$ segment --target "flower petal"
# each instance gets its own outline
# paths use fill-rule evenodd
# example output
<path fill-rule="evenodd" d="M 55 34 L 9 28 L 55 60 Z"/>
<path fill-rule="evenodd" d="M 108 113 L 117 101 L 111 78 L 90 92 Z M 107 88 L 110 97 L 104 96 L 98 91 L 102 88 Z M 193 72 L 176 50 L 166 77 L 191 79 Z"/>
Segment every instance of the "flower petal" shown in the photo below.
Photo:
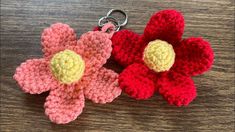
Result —
<path fill-rule="evenodd" d="M 80 39 L 78 41 L 78 47 L 75 49 L 80 49 L 81 55 L 84 60 L 85 60 L 86 68 L 85 75 L 92 73 L 96 71 L 104 65 L 109 57 L 111 56 L 112 47 L 112 43 L 110 39 L 110 36 L 106 33 L 105 33 L 98 31 L 91 31 L 82 35 Z"/>
<path fill-rule="evenodd" d="M 159 91 L 159 93 L 167 100 L 169 104 L 173 104 L 177 106 L 187 106 L 196 96 L 196 88 L 195 88 L 193 80 L 189 77 L 188 76 L 184 76 L 175 72 L 168 72 L 164 74 L 166 75 L 158 76 L 158 79 L 157 84 Z"/>
<path fill-rule="evenodd" d="M 119 76 L 119 84 L 120 86 L 127 94 L 136 99 L 147 99 L 153 95 L 155 90 L 155 85 L 154 81 L 156 81 L 156 74 L 151 70 L 144 65 L 143 64 L 135 63 L 129 66 L 125 69 L 123 71 Z"/>
<path fill-rule="evenodd" d="M 84 90 L 85 97 L 91 100 L 95 103 L 100 103 L 105 104 L 103 103 L 111 102 L 122 93 L 120 92 L 122 91 L 118 85 L 118 74 L 113 71 L 102 67 L 100 70 L 89 76 L 88 76 L 86 80 L 88 83 Z"/>
<path fill-rule="evenodd" d="M 158 39 L 166 41 L 171 44 L 176 44 L 181 40 L 184 30 L 184 18 L 181 13 L 175 10 L 162 10 L 162 11 L 155 13 L 150 19 L 144 31 L 144 36 L 146 40 L 151 41 Z"/>
<path fill-rule="evenodd" d="M 57 82 L 51 73 L 48 65 L 48 61 L 44 59 L 30 59 L 23 63 L 18 67 L 17 67 L 16 71 L 14 75 L 14 79 L 17 81 L 21 88 L 21 89 L 27 93 L 34 94 L 39 94 L 41 93 L 49 90 L 56 87 L 57 86 Z"/>
<path fill-rule="evenodd" d="M 83 91 L 81 90 L 79 90 L 78 86 L 70 85 L 60 85 L 58 88 L 51 90 L 49 95 L 46 99 L 46 101 L 44 105 L 45 109 L 45 113 L 49 118 L 52 122 L 59 124 L 65 124 L 70 122 L 76 119 L 82 112 L 84 105 L 84 100 L 85 102 Z"/>
<path fill-rule="evenodd" d="M 173 69 L 177 71 L 178 72 L 185 74 L 183 75 L 188 75 L 188 76 L 201 74 L 209 69 L 212 65 L 214 58 L 214 54 L 212 49 L 209 43 L 201 38 L 190 38 L 183 40 L 180 45 L 179 45 L 175 48 L 176 56 L 176 60 Z"/>
<path fill-rule="evenodd" d="M 146 42 L 143 42 L 141 36 L 131 31 L 127 30 L 122 30 L 120 31 L 115 33 L 112 38 L 113 45 L 113 49 L 112 54 L 117 62 L 123 66 L 127 66 L 135 62 L 140 62 L 142 61 L 142 57 L 143 51 L 146 45 Z"/>
<path fill-rule="evenodd" d="M 77 41 L 76 35 L 74 31 L 69 25 L 61 23 L 56 23 L 45 29 L 44 30 L 41 37 L 41 41 L 43 48 L 44 56 L 47 57 L 51 55 L 52 55 L 57 52 L 65 49 L 65 46 L 72 45 L 76 45 Z"/>

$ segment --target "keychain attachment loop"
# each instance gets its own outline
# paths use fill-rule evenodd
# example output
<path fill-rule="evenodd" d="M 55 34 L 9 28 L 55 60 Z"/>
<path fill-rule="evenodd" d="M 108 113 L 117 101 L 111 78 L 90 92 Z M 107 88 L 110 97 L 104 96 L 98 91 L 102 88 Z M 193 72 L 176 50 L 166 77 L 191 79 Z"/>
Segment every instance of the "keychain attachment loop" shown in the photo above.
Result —
<path fill-rule="evenodd" d="M 125 18 L 124 22 L 121 24 L 120 25 L 121 27 L 126 25 L 128 22 L 128 16 L 124 11 L 117 9 L 111 9 L 107 14 L 106 16 L 110 16 L 115 12 L 117 12 L 123 14 Z"/>
<path fill-rule="evenodd" d="M 103 16 L 105 17 L 101 17 L 98 22 L 98 26 L 101 27 L 102 27 L 106 24 L 108 23 L 112 23 L 115 27 L 115 31 L 119 31 L 120 27 L 120 25 L 118 21 L 113 17 L 109 16 Z"/>
<path fill-rule="evenodd" d="M 102 27 L 106 24 L 111 22 L 115 27 L 115 31 L 119 31 L 121 27 L 125 26 L 128 22 L 128 18 L 127 14 L 123 11 L 118 9 L 111 9 L 106 15 L 106 16 L 101 17 L 98 22 L 98 26 L 101 27 Z M 120 23 L 117 19 L 112 16 L 111 15 L 115 12 L 117 12 L 123 14 L 125 18 L 124 22 L 120 24 Z"/>

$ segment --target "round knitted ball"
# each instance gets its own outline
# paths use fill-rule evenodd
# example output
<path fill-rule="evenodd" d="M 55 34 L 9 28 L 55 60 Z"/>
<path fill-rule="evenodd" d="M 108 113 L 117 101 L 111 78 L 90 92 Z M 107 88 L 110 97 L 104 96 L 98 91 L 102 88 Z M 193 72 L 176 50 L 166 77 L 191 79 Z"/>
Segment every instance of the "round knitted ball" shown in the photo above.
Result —
<path fill-rule="evenodd" d="M 143 59 L 146 65 L 151 69 L 157 72 L 161 72 L 166 71 L 170 69 L 174 63 L 175 59 L 175 53 L 173 47 L 165 41 L 159 40 L 154 40 L 156 41 L 151 41 L 147 46 L 144 51 Z"/>
<path fill-rule="evenodd" d="M 79 55 L 73 51 L 69 50 L 66 50 L 59 52 L 54 55 L 51 60 L 50 63 L 51 70 L 53 74 L 61 83 L 65 84 L 69 84 L 74 82 L 80 79 L 82 76 L 84 72 L 85 68 L 85 63 L 80 55 Z"/>

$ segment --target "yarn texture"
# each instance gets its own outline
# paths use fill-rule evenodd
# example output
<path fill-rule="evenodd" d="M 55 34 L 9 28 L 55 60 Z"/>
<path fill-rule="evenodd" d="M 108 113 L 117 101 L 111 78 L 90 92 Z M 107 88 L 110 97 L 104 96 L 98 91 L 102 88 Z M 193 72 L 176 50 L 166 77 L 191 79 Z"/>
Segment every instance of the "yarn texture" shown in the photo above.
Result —
<path fill-rule="evenodd" d="M 151 69 L 157 72 L 160 72 L 167 71 L 171 68 L 174 63 L 175 57 L 175 53 L 172 46 L 166 42 L 164 41 L 158 40 L 154 40 L 156 41 L 151 41 L 146 47 L 143 54 L 143 59 L 146 65 Z"/>
<path fill-rule="evenodd" d="M 62 23 L 56 23 L 45 29 L 42 34 L 41 41 L 43 49 L 44 58 L 36 59 L 30 59 L 20 65 L 15 71 L 14 78 L 24 92 L 32 94 L 39 94 L 43 92 L 50 91 L 49 95 L 46 99 L 44 106 L 46 114 L 52 122 L 59 124 L 66 124 L 76 119 L 82 112 L 85 105 L 85 98 L 92 100 L 95 103 L 99 103 L 103 104 L 111 102 L 121 94 L 121 88 L 117 85 L 118 79 L 118 74 L 111 70 L 102 67 L 110 56 L 112 49 L 111 35 L 102 31 L 90 31 L 84 34 L 77 40 L 74 30 L 67 25 Z"/>
<path fill-rule="evenodd" d="M 69 84 L 80 79 L 82 76 L 84 72 L 85 68 L 85 64 L 81 57 L 81 56 L 70 50 L 63 50 L 65 51 L 60 51 L 60 52 L 55 54 L 51 60 L 50 62 L 50 66 L 52 70 L 52 72 L 57 79 L 62 83 Z"/>
<path fill-rule="evenodd" d="M 139 35 L 129 30 L 123 30 L 116 33 L 112 36 L 113 48 L 112 53 L 116 61 L 125 67 L 126 67 L 119 76 L 119 85 L 127 94 L 134 98 L 139 100 L 143 99 L 147 99 L 155 93 L 159 93 L 167 100 L 169 104 L 173 104 L 177 106 L 187 106 L 196 96 L 196 88 L 192 79 L 191 76 L 199 75 L 210 69 L 213 63 L 214 58 L 214 54 L 209 42 L 201 38 L 191 37 L 187 39 L 181 39 L 184 31 L 184 17 L 179 11 L 173 10 L 163 10 L 154 14 L 153 14 L 146 26 L 143 34 Z"/>

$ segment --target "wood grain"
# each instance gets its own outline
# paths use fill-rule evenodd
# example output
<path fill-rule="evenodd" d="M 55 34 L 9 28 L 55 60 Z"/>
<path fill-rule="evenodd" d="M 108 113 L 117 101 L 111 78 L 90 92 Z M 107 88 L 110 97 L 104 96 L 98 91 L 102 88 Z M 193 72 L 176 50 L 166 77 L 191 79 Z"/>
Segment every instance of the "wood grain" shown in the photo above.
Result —
<path fill-rule="evenodd" d="M 182 0 L 178 1 L 166 0 L 96 0 L 1 0 L 1 90 L 0 92 L 1 104 L 0 131 L 4 132 L 9 131 L 25 132 L 38 131 L 104 131 L 163 131 L 217 131 L 230 132 L 234 131 L 234 90 L 235 86 L 234 79 L 235 67 L 234 30 L 234 0 Z M 43 104 L 48 93 L 37 95 L 24 94 L 19 88 L 16 83 L 12 78 L 16 67 L 22 62 L 30 58 L 40 58 L 42 55 L 40 44 L 40 34 L 43 29 L 53 23 L 58 22 L 66 23 L 75 29 L 78 36 L 90 30 L 97 24 L 97 20 L 107 12 L 111 8 L 123 9 L 129 14 L 129 24 L 125 27 L 141 33 L 150 16 L 156 11 L 171 8 L 177 9 L 183 12 L 185 17 L 186 25 L 184 37 L 195 36 L 202 36 L 211 42 L 215 53 L 215 60 L 212 70 L 202 75 L 193 78 L 197 87 L 198 97 L 187 107 L 178 108 L 173 106 L 169 106 L 161 96 L 157 95 L 146 101 L 136 101 L 123 94 L 111 104 L 103 105 L 96 104 L 86 101 L 86 106 L 82 115 L 76 120 L 66 125 L 56 125 L 50 122 L 44 114 Z M 119 72 L 123 69 L 111 59 L 106 66 Z"/>

